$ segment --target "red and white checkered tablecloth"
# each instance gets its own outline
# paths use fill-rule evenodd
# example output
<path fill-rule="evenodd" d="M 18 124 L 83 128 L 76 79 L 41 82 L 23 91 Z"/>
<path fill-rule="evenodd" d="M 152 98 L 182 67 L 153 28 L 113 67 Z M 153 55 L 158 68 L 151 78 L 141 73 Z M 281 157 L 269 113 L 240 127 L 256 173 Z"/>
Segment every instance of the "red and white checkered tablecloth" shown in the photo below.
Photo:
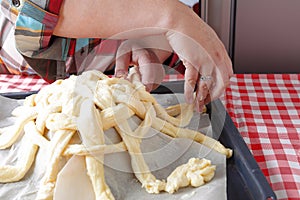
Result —
<path fill-rule="evenodd" d="M 300 74 L 237 74 L 231 80 L 231 84 L 225 93 L 223 102 L 230 116 L 244 139 L 257 162 L 278 198 L 282 200 L 300 200 Z M 0 75 L 0 93 L 32 91 L 36 91 L 48 84 L 37 76 L 31 77 L 24 77 L 9 75 Z M 168 75 L 164 81 L 183 80 L 183 75 Z"/>
<path fill-rule="evenodd" d="M 49 84 L 38 76 L 24 76 L 5 74 L 0 74 L 0 93 L 9 93 L 20 92 L 37 91 L 41 89 L 43 87 Z"/>
<path fill-rule="evenodd" d="M 267 74 L 245 74 L 247 75 L 239 74 L 232 78 L 230 87 L 226 90 L 225 97 L 225 105 L 229 114 L 240 132 L 275 193 L 279 199 L 300 200 L 300 74 Z"/>
<path fill-rule="evenodd" d="M 24 92 L 33 91 L 37 91 L 49 84 L 37 75 L 33 76 L 24 76 L 5 74 L 0 74 L 0 93 Z M 166 75 L 163 81 L 166 82 L 179 80 L 183 80 L 184 79 L 184 75 L 180 74 L 168 74 L 170 75 Z"/>

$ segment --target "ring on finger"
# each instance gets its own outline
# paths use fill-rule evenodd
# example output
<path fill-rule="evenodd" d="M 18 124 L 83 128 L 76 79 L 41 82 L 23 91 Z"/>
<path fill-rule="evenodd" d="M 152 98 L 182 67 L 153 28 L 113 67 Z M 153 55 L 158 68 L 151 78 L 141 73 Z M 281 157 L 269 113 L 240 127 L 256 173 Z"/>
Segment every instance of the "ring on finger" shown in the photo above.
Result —
<path fill-rule="evenodd" d="M 209 76 L 203 76 L 203 74 L 200 78 L 200 81 L 207 81 L 212 80 L 212 76 L 207 75 Z"/>

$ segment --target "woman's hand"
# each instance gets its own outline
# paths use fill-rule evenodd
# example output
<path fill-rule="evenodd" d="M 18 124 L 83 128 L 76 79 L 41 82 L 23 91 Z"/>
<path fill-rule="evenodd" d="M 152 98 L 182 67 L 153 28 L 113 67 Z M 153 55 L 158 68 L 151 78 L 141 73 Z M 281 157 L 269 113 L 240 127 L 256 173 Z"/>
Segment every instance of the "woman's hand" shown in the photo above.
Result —
<path fill-rule="evenodd" d="M 172 48 L 179 56 L 186 68 L 185 75 L 185 81 L 184 90 L 187 103 L 195 103 L 196 110 L 200 111 L 203 105 L 221 96 L 222 93 L 228 85 L 231 76 L 233 75 L 232 64 L 224 46 L 210 27 L 203 22 L 202 27 L 202 34 L 193 38 L 180 32 L 170 31 L 166 34 L 169 42 Z M 196 96 L 194 96 L 194 92 L 196 89 Z M 197 41 L 194 39 L 197 38 Z"/>
<path fill-rule="evenodd" d="M 187 103 L 195 104 L 196 110 L 201 111 L 204 104 L 206 104 L 220 96 L 229 83 L 229 80 L 233 73 L 231 62 L 224 47 L 215 34 L 209 27 L 205 27 L 206 32 L 201 39 L 202 41 L 201 45 L 191 38 L 179 32 L 169 30 L 166 35 L 162 34 L 153 36 L 142 37 L 137 39 L 131 39 L 124 41 L 118 49 L 115 73 L 117 77 L 126 76 L 130 65 L 135 65 L 139 67 L 142 80 L 141 80 L 146 86 L 149 92 L 154 89 L 161 83 L 164 75 L 161 63 L 171 54 L 173 49 L 178 54 L 186 68 L 185 75 L 184 91 Z"/>

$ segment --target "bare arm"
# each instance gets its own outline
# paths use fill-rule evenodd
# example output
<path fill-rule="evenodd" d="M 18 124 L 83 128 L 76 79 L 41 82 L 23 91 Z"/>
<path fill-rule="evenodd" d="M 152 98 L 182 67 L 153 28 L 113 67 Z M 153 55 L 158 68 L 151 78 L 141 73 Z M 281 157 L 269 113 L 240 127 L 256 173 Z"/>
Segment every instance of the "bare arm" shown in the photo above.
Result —
<path fill-rule="evenodd" d="M 107 38 L 126 31 L 140 28 L 151 27 L 171 28 L 170 24 L 169 10 L 171 5 L 182 4 L 174 0 L 148 0 L 144 1 L 136 0 L 94 0 L 90 1 L 82 0 L 64 0 L 60 13 L 59 21 L 54 31 L 55 35 L 78 38 L 82 37 L 101 38 Z"/>

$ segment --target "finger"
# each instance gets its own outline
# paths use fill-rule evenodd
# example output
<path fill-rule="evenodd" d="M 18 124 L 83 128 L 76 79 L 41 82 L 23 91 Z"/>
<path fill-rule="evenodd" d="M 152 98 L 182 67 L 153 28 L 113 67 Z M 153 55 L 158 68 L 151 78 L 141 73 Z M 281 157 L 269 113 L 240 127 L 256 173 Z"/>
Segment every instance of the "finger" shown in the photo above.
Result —
<path fill-rule="evenodd" d="M 195 106 L 197 111 L 200 112 L 201 112 L 202 108 L 205 103 L 205 100 L 209 98 L 209 90 L 211 86 L 211 80 L 207 80 L 212 78 L 210 77 L 212 76 L 202 76 L 199 78 L 198 85 L 196 93 L 196 101 Z"/>
<path fill-rule="evenodd" d="M 230 77 L 233 75 L 232 63 L 230 58 L 225 47 L 214 31 L 208 26 L 205 23 L 204 25 L 208 27 L 202 30 L 206 30 L 206 31 L 199 40 L 202 48 L 208 54 L 209 59 L 203 60 L 205 59 L 200 59 L 202 65 L 199 70 L 200 74 L 205 76 L 209 75 L 215 78 L 213 84 L 218 83 L 218 85 L 211 85 L 213 86 L 208 85 L 210 92 L 214 94 L 210 96 L 211 101 L 219 96 L 224 85 L 228 85 Z M 204 64 L 210 64 L 212 69 L 218 69 L 222 73 L 213 74 L 206 70 L 210 68 Z M 191 58 L 189 61 L 195 66 L 197 67 L 196 63 L 200 61 L 194 60 Z"/>
<path fill-rule="evenodd" d="M 209 104 L 212 100 L 210 94 L 208 94 L 205 100 L 204 99 L 204 103 L 203 106 Z"/>
<path fill-rule="evenodd" d="M 207 59 L 205 63 L 204 61 L 203 64 L 198 66 L 194 66 L 189 62 L 184 60 L 183 62 L 187 69 L 193 69 L 191 70 L 187 70 L 185 71 L 191 74 L 187 74 L 186 79 L 187 80 L 191 79 L 188 77 L 193 77 L 191 83 L 192 83 L 193 91 L 194 93 L 195 86 L 198 88 L 196 88 L 195 107 L 198 112 L 202 112 L 201 111 L 206 99 L 208 99 L 209 91 L 212 88 L 213 84 L 213 73 L 215 66 L 212 60 L 211 59 Z M 187 93 L 191 94 L 191 90 L 190 92 L 188 87 L 187 89 Z M 192 90 L 192 88 L 189 89 Z M 186 97 L 189 98 L 191 97 Z"/>
<path fill-rule="evenodd" d="M 163 79 L 165 75 L 165 72 L 163 68 L 162 64 L 160 64 L 159 59 L 155 53 L 152 50 L 148 49 L 137 49 L 133 51 L 132 61 L 137 63 L 141 76 L 141 81 L 146 87 L 146 91 L 151 91 L 155 89 L 159 86 Z"/>
<path fill-rule="evenodd" d="M 121 45 L 118 50 L 117 52 L 116 59 L 115 73 L 115 77 L 120 78 L 126 78 L 128 74 L 128 71 L 131 61 L 132 52 L 131 54 L 131 48 L 130 48 L 126 45 Z"/>
<path fill-rule="evenodd" d="M 194 103 L 194 92 L 197 82 L 199 75 L 198 70 L 188 63 L 186 62 L 184 62 L 184 64 L 186 68 L 185 75 L 184 92 L 186 102 L 190 104 Z"/>
<path fill-rule="evenodd" d="M 213 67 L 213 71 L 212 72 L 209 70 L 205 69 L 201 69 L 201 77 L 205 77 L 202 79 L 200 78 L 199 82 L 199 86 L 197 90 L 197 95 L 196 97 L 201 104 L 200 103 L 200 107 L 202 103 L 205 104 L 209 103 L 209 102 L 218 98 L 223 94 L 227 86 L 229 85 L 230 81 L 230 77 L 234 75 L 233 74 L 231 64 L 229 68 L 223 65 L 221 66 L 217 66 Z"/>
<path fill-rule="evenodd" d="M 210 37 L 215 39 L 210 41 L 212 45 L 207 45 L 210 43 L 203 43 L 204 47 L 207 51 L 211 57 L 216 66 L 215 70 L 213 77 L 215 78 L 213 84 L 215 84 L 214 86 L 210 88 L 210 100 L 213 100 L 219 97 L 227 86 L 229 85 L 230 79 L 233 75 L 233 69 L 231 60 L 224 45 L 223 44 L 215 34 L 214 32 L 211 32 L 211 35 L 215 35 Z"/>
<path fill-rule="evenodd" d="M 229 77 L 227 73 L 226 75 L 219 69 L 221 68 L 216 68 L 214 72 L 213 78 L 214 77 L 218 78 L 217 79 L 217 80 L 212 79 L 212 87 L 209 91 L 210 96 L 210 100 L 214 100 L 218 98 L 222 95 L 225 90 L 225 89 L 229 83 Z M 205 100 L 206 102 L 209 100 Z"/>
<path fill-rule="evenodd" d="M 161 64 L 157 63 L 152 63 L 148 64 L 144 64 L 139 66 L 140 70 L 141 78 L 142 83 L 146 86 L 146 90 L 150 92 L 151 91 L 157 88 L 161 83 L 165 75 L 165 72 Z"/>

